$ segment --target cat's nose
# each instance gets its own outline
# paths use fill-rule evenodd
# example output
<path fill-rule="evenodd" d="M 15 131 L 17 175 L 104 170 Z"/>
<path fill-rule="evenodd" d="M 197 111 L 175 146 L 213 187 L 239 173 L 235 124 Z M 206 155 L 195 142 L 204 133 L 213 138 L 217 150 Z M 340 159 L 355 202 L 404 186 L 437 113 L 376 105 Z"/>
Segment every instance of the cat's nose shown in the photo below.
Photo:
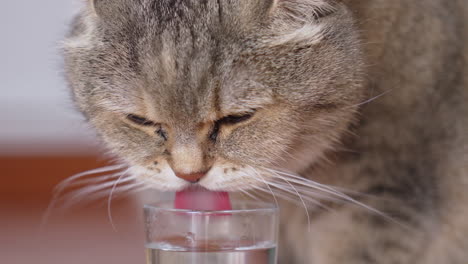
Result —
<path fill-rule="evenodd" d="M 193 173 L 187 174 L 175 172 L 176 176 L 187 181 L 191 183 L 196 183 L 207 174 L 207 171 L 203 172 Z"/>

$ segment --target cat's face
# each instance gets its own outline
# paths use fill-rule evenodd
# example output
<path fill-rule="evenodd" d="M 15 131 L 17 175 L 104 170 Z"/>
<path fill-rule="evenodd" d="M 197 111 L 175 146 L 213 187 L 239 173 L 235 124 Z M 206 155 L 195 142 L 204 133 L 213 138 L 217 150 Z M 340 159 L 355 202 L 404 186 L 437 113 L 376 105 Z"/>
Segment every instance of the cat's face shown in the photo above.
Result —
<path fill-rule="evenodd" d="M 164 190 L 179 190 L 192 184 L 176 176 L 206 173 L 197 183 L 211 190 L 236 190 L 252 188 L 273 180 L 274 174 L 269 169 L 285 168 L 291 170 L 300 170 L 316 161 L 332 148 L 352 120 L 358 104 L 362 98 L 362 56 L 351 16 L 344 6 L 335 3 L 333 10 L 321 0 L 309 0 L 213 1 L 96 0 L 77 20 L 71 35 L 65 42 L 66 71 L 77 104 L 113 152 L 129 163 L 132 171 L 139 179 L 154 188 Z"/>

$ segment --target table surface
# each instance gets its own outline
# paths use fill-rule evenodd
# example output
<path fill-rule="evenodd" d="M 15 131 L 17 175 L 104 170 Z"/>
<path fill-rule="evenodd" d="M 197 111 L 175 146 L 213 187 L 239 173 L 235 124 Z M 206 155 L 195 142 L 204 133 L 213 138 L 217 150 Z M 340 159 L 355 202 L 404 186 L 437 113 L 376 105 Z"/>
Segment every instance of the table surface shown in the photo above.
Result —
<path fill-rule="evenodd" d="M 71 207 L 64 211 L 55 210 L 42 230 L 40 228 L 42 217 L 51 197 L 54 186 L 64 179 L 74 174 L 107 165 L 107 161 L 98 155 L 76 156 L 57 155 L 58 156 L 7 156 L 0 157 L 0 168 L 2 168 L 2 182 L 0 186 L 0 264 L 7 264 L 59 264 L 105 264 L 109 263 L 118 264 L 131 264 L 145 263 L 144 238 L 141 216 L 142 201 L 134 197 L 129 197 L 123 200 L 115 199 L 112 206 L 112 215 L 118 232 L 114 231 L 108 219 L 106 201 L 94 201 L 92 207 L 77 206 Z"/>
<path fill-rule="evenodd" d="M 111 263 L 116 264 L 145 263 L 144 238 L 140 208 L 137 202 L 129 199 L 113 205 L 112 214 L 117 231 L 114 231 L 108 218 L 106 206 L 91 208 L 70 208 L 67 212 L 53 215 L 44 227 L 40 227 L 41 220 L 46 204 L 32 206 L 28 205 L 6 206 L 0 206 L 0 249 L 1 263 L 10 264 L 24 264 L 28 263 L 43 264 L 65 263 L 70 264 L 96 264 Z"/>

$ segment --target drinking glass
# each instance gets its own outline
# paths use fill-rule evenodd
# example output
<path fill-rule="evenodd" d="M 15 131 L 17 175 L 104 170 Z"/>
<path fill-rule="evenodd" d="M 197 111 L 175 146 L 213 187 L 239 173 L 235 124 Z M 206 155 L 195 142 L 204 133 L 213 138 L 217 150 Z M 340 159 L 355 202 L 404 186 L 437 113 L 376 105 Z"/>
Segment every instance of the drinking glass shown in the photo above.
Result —
<path fill-rule="evenodd" d="M 144 209 L 146 236 L 147 264 L 276 264 L 279 217 L 279 211 L 277 207 L 271 204 L 255 202 L 233 202 L 232 210 L 220 211 L 196 211 L 180 209 L 174 209 L 172 202 L 163 202 L 151 205 L 146 205 Z"/>

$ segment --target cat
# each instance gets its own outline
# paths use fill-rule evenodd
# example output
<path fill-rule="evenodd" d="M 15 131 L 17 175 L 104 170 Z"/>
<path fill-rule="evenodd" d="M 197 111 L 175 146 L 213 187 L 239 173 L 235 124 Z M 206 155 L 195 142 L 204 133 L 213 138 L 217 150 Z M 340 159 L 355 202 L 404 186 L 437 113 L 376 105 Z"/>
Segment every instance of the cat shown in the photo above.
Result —
<path fill-rule="evenodd" d="M 252 195 L 272 192 L 279 201 L 282 213 L 280 263 L 358 264 L 437 263 L 453 264 L 466 263 L 468 256 L 468 213 L 465 205 L 468 201 L 468 52 L 467 2 L 463 0 L 161 0 L 90 0 L 73 22 L 71 31 L 63 44 L 65 71 L 76 105 L 112 152 L 127 163 L 131 174 L 145 187 L 166 191 L 178 191 L 194 184 L 216 191 L 247 192 Z M 304 204 L 306 209 L 290 204 L 287 199 Z"/>

